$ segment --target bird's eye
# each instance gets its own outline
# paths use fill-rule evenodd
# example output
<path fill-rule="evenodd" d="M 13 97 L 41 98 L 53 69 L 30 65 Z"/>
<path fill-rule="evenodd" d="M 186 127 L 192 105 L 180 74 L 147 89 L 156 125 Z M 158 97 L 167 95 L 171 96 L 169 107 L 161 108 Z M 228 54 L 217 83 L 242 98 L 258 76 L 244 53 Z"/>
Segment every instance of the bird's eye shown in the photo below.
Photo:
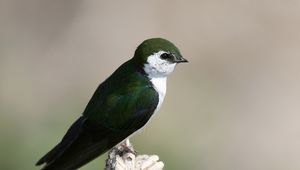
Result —
<path fill-rule="evenodd" d="M 161 54 L 160 58 L 166 60 L 167 59 L 171 59 L 172 58 L 172 54 L 166 53 L 162 53 L 164 54 Z"/>

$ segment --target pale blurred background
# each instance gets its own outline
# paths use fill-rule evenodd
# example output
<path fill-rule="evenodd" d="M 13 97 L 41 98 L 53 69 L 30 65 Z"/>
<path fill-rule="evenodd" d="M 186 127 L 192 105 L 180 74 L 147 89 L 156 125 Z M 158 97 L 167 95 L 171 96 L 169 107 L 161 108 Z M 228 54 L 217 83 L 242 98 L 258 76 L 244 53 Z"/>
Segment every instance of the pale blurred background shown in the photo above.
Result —
<path fill-rule="evenodd" d="M 0 170 L 24 170 L 39 169 L 34 167 L 35 162 L 61 139 L 70 125 L 80 115 L 97 86 L 120 65 L 133 56 L 135 48 L 145 39 L 152 37 L 164 37 L 174 42 L 191 63 L 179 65 L 168 81 L 168 92 L 162 109 L 141 133 L 135 136 L 132 140 L 139 153 L 158 154 L 168 170 L 300 170 L 300 0 L 233 0 L 225 1 L 217 0 L 181 1 L 169 0 L 139 1 L 61 0 L 0 0 L 0 7 L 0 144 Z M 102 169 L 106 154 L 80 169 L 85 170 Z"/>

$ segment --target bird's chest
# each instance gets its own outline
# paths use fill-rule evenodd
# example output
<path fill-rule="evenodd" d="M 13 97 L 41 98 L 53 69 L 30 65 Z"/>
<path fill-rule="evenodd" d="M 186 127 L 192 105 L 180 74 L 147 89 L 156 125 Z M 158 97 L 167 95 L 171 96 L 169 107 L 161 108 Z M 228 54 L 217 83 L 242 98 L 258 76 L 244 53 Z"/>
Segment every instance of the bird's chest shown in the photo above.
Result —
<path fill-rule="evenodd" d="M 159 95 L 159 99 L 158 104 L 155 110 L 156 113 L 160 108 L 163 102 L 166 92 L 166 83 L 167 78 L 165 77 L 162 78 L 153 78 L 150 80 L 154 88 L 158 94 Z"/>

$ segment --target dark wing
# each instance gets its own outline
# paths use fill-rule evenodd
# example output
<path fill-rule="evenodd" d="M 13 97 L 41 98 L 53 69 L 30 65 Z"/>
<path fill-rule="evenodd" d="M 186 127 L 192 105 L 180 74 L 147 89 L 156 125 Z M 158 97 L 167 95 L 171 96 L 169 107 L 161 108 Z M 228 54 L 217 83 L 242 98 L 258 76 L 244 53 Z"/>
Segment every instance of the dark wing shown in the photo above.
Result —
<path fill-rule="evenodd" d="M 134 64 L 129 61 L 123 65 L 111 76 L 104 82 L 100 85 L 94 94 L 92 98 L 88 104 L 83 114 L 85 116 L 92 121 L 98 124 L 99 123 L 105 127 L 116 130 L 130 129 L 132 124 L 134 129 L 138 126 L 143 126 L 148 120 L 151 116 L 157 105 L 159 100 L 158 93 L 154 89 L 150 81 L 143 72 L 137 71 L 139 70 L 135 68 Z"/>
<path fill-rule="evenodd" d="M 151 83 L 140 73 L 134 73 L 129 70 L 128 74 L 124 75 L 115 73 L 108 79 L 104 83 L 99 86 L 89 103 L 82 117 L 77 120 L 70 128 L 60 143 L 36 163 L 37 165 L 46 164 L 42 169 L 46 170 L 62 169 L 67 170 L 76 169 L 99 156 L 110 149 L 114 146 L 122 141 L 131 134 L 146 124 L 156 108 L 158 101 L 158 95 L 155 90 L 151 87 Z M 114 78 L 121 75 L 123 78 L 116 82 Z"/>

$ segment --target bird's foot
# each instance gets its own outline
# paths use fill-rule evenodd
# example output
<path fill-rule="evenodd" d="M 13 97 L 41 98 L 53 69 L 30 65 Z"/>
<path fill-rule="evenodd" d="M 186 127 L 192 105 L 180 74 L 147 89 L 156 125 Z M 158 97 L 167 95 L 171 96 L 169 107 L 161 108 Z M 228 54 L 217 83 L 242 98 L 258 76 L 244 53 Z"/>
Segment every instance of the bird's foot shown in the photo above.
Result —
<path fill-rule="evenodd" d="M 131 153 L 135 155 L 136 157 L 137 153 L 134 149 L 132 145 L 129 140 L 130 139 L 126 139 L 124 142 L 119 145 L 120 149 L 119 147 L 120 155 L 123 155 L 127 153 Z"/>

